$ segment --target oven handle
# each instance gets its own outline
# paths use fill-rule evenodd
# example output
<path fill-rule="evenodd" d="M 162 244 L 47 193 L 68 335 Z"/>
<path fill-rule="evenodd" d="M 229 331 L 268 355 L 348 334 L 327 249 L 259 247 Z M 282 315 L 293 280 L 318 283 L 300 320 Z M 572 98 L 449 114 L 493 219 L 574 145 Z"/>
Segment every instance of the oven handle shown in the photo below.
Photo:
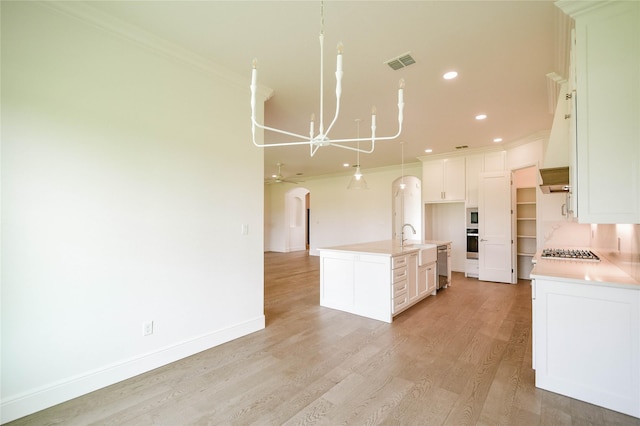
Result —
<path fill-rule="evenodd" d="M 467 233 L 467 236 L 474 236 L 476 237 L 480 235 L 477 233 Z"/>

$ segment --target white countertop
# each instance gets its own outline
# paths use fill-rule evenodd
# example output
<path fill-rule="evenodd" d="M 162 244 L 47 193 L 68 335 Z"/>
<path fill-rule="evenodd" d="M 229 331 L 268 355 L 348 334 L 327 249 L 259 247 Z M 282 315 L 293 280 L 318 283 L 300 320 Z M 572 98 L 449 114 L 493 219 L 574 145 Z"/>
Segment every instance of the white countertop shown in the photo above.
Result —
<path fill-rule="evenodd" d="M 549 259 L 541 258 L 541 249 L 534 257 L 534 266 L 530 274 L 531 278 L 548 279 L 584 284 L 608 286 L 612 287 L 631 288 L 640 291 L 640 282 L 636 280 L 612 263 L 607 260 L 607 258 L 597 251 L 593 250 L 600 258 L 600 262 L 590 262 L 577 260 L 553 259 Z"/>
<path fill-rule="evenodd" d="M 381 240 L 383 241 L 378 241 L 345 245 L 325 248 L 320 248 L 319 250 L 347 251 L 352 252 L 374 254 L 379 254 L 393 256 L 415 252 L 427 245 L 437 246 L 450 244 L 452 241 L 422 240 L 411 240 L 405 241 L 404 246 L 401 245 L 399 240 Z"/>

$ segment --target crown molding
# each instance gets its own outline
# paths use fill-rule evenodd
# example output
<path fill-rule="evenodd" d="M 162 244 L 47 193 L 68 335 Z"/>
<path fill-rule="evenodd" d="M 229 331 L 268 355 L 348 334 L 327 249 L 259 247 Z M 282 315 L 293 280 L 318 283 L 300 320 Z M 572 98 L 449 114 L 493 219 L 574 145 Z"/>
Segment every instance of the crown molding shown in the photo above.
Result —
<path fill-rule="evenodd" d="M 425 162 L 435 160 L 451 158 L 469 156 L 500 151 L 507 151 L 517 147 L 541 140 L 548 139 L 551 130 L 542 130 L 520 139 L 511 142 L 499 144 L 495 146 L 486 146 L 484 147 L 452 151 L 430 155 L 417 157 L 421 162 Z"/>
<path fill-rule="evenodd" d="M 241 76 L 191 51 L 113 16 L 81 2 L 67 1 L 39 1 L 40 4 L 53 10 L 78 20 L 93 27 L 116 35 L 137 45 L 162 56 L 177 60 L 207 74 L 215 76 L 241 88 L 248 88 L 248 79 Z M 273 96 L 274 90 L 264 85 L 258 85 L 257 94 L 265 101 Z"/>
<path fill-rule="evenodd" d="M 560 0 L 555 3 L 557 7 L 561 9 L 564 13 L 574 18 L 580 15 L 614 2 L 616 0 L 603 0 L 605 1 L 597 0 Z"/>

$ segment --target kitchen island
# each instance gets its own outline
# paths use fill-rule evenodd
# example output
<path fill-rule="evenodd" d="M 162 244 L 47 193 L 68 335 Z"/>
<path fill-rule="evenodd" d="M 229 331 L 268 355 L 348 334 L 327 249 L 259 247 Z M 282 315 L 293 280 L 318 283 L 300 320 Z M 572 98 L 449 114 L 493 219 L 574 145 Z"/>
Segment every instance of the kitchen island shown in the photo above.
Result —
<path fill-rule="evenodd" d="M 320 249 L 320 305 L 390 323 L 396 315 L 428 296 L 436 294 L 438 278 L 437 271 L 437 247 L 444 245 L 450 247 L 451 241 L 407 241 L 403 246 L 397 239 L 324 248 Z"/>
<path fill-rule="evenodd" d="M 624 413 L 640 418 L 640 283 L 620 269 L 599 252 L 600 262 L 573 260 L 543 259 L 537 252 L 532 273 L 532 325 L 533 367 L 535 371 L 535 383 L 537 387 Z"/>

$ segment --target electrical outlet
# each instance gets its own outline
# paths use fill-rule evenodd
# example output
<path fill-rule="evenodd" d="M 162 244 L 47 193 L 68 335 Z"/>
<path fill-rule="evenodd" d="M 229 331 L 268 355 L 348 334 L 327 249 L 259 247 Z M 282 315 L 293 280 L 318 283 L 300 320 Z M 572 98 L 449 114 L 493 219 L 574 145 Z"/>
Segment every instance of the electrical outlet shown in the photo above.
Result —
<path fill-rule="evenodd" d="M 148 321 L 144 323 L 143 324 L 143 336 L 147 336 L 153 334 L 153 321 Z"/>

